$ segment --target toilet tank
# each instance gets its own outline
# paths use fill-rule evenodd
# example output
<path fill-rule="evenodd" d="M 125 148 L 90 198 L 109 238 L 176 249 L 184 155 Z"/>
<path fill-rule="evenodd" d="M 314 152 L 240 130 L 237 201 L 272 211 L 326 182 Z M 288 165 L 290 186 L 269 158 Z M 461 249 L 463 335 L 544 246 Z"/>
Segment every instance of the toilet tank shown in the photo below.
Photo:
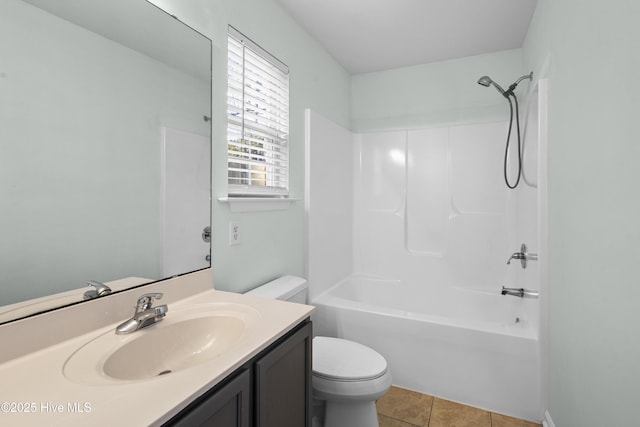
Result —
<path fill-rule="evenodd" d="M 265 298 L 290 301 L 291 302 L 302 303 L 306 303 L 307 291 L 307 283 L 306 279 L 290 275 L 286 275 L 262 285 L 245 293 L 248 295 L 252 295 Z"/>

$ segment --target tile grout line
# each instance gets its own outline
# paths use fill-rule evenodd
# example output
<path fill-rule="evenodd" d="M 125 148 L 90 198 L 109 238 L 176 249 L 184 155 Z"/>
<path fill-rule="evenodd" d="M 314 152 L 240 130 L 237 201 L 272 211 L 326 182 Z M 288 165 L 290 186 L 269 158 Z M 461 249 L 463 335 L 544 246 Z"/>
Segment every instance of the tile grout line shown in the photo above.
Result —
<path fill-rule="evenodd" d="M 377 412 L 376 412 L 378 416 L 383 416 L 390 419 L 401 422 L 401 423 L 406 424 L 413 427 L 423 427 L 415 424 L 414 424 L 402 419 L 394 417 L 394 416 L 387 415 Z"/>
<path fill-rule="evenodd" d="M 432 396 L 431 403 L 428 420 L 427 421 L 427 425 L 426 423 L 425 427 L 429 427 L 431 420 L 431 419 L 433 412 L 433 407 L 436 399 L 435 396 Z"/>

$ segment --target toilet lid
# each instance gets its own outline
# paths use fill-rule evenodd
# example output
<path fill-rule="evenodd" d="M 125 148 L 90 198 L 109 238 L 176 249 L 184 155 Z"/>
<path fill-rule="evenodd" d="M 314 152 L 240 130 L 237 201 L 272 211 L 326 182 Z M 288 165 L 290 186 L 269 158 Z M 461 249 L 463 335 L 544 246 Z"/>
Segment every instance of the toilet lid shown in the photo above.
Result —
<path fill-rule="evenodd" d="M 377 378 L 385 374 L 387 370 L 387 362 L 380 354 L 370 348 L 358 343 L 338 338 L 324 337 L 314 337 L 313 342 L 313 375 L 330 379 L 345 381 L 359 381 Z"/>

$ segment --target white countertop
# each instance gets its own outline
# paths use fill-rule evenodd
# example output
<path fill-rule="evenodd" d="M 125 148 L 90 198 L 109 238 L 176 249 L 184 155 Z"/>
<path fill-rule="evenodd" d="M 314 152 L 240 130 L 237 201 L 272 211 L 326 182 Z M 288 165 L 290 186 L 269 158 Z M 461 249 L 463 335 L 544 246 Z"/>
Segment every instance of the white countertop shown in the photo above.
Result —
<path fill-rule="evenodd" d="M 166 318 L 190 305 L 198 304 L 233 303 L 250 306 L 259 312 L 260 317 L 256 327 L 248 328 L 242 340 L 226 352 L 210 360 L 183 370 L 141 381 L 109 381 L 99 385 L 85 385 L 70 381 L 63 373 L 65 362 L 75 351 L 94 338 L 114 330 L 123 319 L 117 322 L 0 364 L 0 425 L 13 426 L 134 426 L 161 425 L 199 396 L 278 339 L 311 314 L 314 307 L 213 290 L 209 290 L 169 304 L 169 311 Z M 2 346 L 12 345 L 3 341 Z"/>

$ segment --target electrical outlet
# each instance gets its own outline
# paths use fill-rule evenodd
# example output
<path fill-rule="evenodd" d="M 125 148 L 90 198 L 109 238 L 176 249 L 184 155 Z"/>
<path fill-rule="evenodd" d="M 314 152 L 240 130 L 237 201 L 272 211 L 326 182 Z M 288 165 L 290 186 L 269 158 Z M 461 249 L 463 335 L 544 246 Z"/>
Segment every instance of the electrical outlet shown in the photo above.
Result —
<path fill-rule="evenodd" d="M 229 223 L 229 245 L 237 245 L 241 243 L 240 236 L 240 223 L 236 221 L 234 221 Z"/>

